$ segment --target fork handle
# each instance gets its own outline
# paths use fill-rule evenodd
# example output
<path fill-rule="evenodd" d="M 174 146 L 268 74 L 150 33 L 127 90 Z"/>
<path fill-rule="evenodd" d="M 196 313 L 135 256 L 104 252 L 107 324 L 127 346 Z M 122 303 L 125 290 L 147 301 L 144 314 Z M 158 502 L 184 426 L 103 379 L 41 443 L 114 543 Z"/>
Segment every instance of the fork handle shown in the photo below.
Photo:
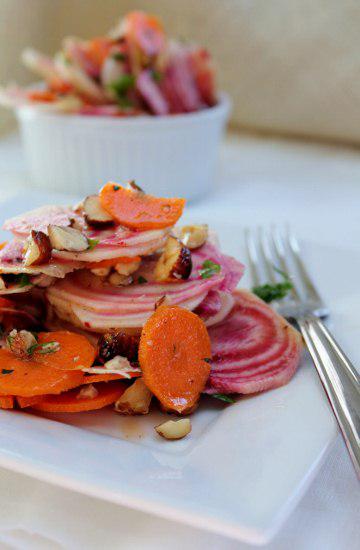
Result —
<path fill-rule="evenodd" d="M 360 376 L 333 337 L 320 319 L 312 316 L 307 316 L 297 320 L 302 334 L 336 417 L 358 476 L 360 479 Z"/>

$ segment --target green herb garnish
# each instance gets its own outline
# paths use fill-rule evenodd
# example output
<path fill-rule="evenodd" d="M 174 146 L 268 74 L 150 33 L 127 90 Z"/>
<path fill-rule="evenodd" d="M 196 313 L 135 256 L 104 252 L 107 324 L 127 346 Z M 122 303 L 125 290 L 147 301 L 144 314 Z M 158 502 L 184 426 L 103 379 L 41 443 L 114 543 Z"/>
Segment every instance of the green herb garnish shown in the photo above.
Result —
<path fill-rule="evenodd" d="M 146 278 L 140 275 L 137 280 L 138 285 L 139 284 L 143 284 L 148 282 Z"/>
<path fill-rule="evenodd" d="M 47 354 L 54 353 L 60 350 L 60 346 L 59 342 L 55 341 L 50 341 L 52 342 L 41 343 L 43 344 L 38 344 L 37 349 L 38 347 L 37 351 L 41 354 Z"/>
<path fill-rule="evenodd" d="M 123 107 L 128 107 L 132 105 L 131 101 L 127 98 L 128 91 L 134 88 L 136 80 L 134 75 L 129 74 L 125 74 L 113 82 L 109 85 L 109 89 L 114 93 L 120 106 Z"/>
<path fill-rule="evenodd" d="M 235 399 L 229 396 L 229 395 L 219 393 L 217 394 L 212 394 L 211 397 L 212 397 L 227 403 L 235 403 Z"/>
<path fill-rule="evenodd" d="M 28 275 L 23 273 L 16 276 L 15 280 L 21 289 L 22 288 L 26 286 L 31 285 L 30 279 Z"/>
<path fill-rule="evenodd" d="M 260 298 L 267 303 L 284 298 L 293 287 L 293 285 L 290 280 L 288 274 L 274 266 L 274 270 L 282 276 L 284 280 L 281 282 L 273 284 L 267 283 L 263 285 L 256 286 L 252 288 L 252 292 Z"/>
<path fill-rule="evenodd" d="M 112 57 L 114 60 L 123 62 L 126 61 L 127 58 L 125 54 L 121 52 L 115 52 L 112 56 Z"/>
<path fill-rule="evenodd" d="M 220 273 L 221 269 L 221 266 L 208 259 L 204 261 L 201 267 L 201 269 L 199 269 L 199 273 L 202 279 L 206 279 L 209 278 L 218 273 Z"/>
<path fill-rule="evenodd" d="M 153 80 L 158 83 L 162 81 L 164 76 L 163 74 L 153 69 L 151 73 Z"/>
<path fill-rule="evenodd" d="M 88 238 L 88 250 L 93 250 L 98 243 L 99 245 L 99 241 L 98 239 L 94 239 Z"/>
<path fill-rule="evenodd" d="M 11 374 L 13 371 L 13 369 L 2 369 L 1 373 L 5 375 L 7 374 Z"/>
<path fill-rule="evenodd" d="M 29 347 L 26 351 L 29 356 L 33 355 L 35 351 L 41 354 L 46 354 L 53 353 L 57 351 L 59 351 L 60 347 L 59 342 L 55 341 L 50 341 L 52 342 L 47 342 L 39 344 L 37 342 Z"/>
<path fill-rule="evenodd" d="M 114 185 L 113 188 L 114 191 L 118 191 L 120 188 L 120 186 L 116 185 Z"/>

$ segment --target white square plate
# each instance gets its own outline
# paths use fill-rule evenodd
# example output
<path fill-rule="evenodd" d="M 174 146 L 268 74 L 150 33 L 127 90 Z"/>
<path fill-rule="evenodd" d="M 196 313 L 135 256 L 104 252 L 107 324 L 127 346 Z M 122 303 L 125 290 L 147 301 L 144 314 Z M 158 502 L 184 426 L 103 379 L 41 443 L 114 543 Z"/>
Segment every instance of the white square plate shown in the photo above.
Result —
<path fill-rule="evenodd" d="M 236 404 L 228 406 L 207 397 L 199 410 L 192 417 L 193 430 L 188 438 L 177 442 L 165 442 L 156 435 L 153 428 L 165 415 L 157 411 L 145 418 L 123 418 L 110 410 L 74 415 L 49 415 L 45 417 L 13 411 L 0 411 L 0 465 L 62 486 L 134 508 L 228 535 L 251 543 L 260 544 L 270 539 L 300 498 L 337 433 L 336 425 L 314 369 L 306 356 L 299 370 L 287 386 L 253 397 L 240 398 Z M 333 292 L 334 287 L 327 282 L 329 271 L 334 277 L 334 250 L 305 241 L 305 253 L 311 264 L 316 266 L 315 273 L 326 297 L 333 295 L 332 307 L 336 310 L 336 300 L 344 297 Z M 233 236 L 240 234 L 241 226 L 224 222 L 214 224 L 222 242 L 224 251 L 245 259 Z M 37 198 L 25 196 L 1 205 L 0 220 L 45 202 L 43 195 Z M 342 256 L 342 270 L 353 265 L 355 256 L 345 251 Z M 355 308 L 348 310 L 349 321 L 353 329 L 359 327 Z M 347 287 L 349 297 L 357 285 L 355 269 Z"/>

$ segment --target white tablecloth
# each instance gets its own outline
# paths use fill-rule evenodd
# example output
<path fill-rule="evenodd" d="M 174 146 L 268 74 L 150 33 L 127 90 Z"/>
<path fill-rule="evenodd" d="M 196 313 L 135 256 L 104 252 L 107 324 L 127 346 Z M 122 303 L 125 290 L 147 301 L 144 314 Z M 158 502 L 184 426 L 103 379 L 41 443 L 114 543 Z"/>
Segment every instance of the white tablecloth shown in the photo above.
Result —
<path fill-rule="evenodd" d="M 230 140 L 223 149 L 221 173 L 216 191 L 202 202 L 192 207 L 199 219 L 206 210 L 206 218 L 226 219 L 239 212 L 248 223 L 291 219 L 296 228 L 301 228 L 302 236 L 315 239 L 312 229 L 316 220 L 337 224 L 337 231 L 330 238 L 341 243 L 350 238 L 359 240 L 360 233 L 349 235 L 347 219 L 359 219 L 360 189 L 360 153 L 354 150 L 248 137 Z M 192 550 L 245 549 L 248 545 L 88 497 L 0 469 L 0 493 L 2 502 L 0 518 L 0 548 L 48 550 L 61 548 L 72 549 L 124 548 L 151 550 L 192 548 Z M 354 550 L 359 548 L 360 534 L 360 495 L 359 486 L 340 435 L 314 482 L 279 534 L 265 549 L 273 550 Z M 17 138 L 13 137 L 0 141 L 0 200 L 13 197 L 26 182 L 26 178 Z"/>

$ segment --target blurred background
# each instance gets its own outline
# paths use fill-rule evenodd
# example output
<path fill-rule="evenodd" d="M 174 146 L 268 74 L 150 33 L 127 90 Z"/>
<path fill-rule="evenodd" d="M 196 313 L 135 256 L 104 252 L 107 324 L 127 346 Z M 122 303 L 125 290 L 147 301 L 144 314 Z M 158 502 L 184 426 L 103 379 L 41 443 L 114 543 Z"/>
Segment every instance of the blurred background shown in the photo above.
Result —
<path fill-rule="evenodd" d="M 199 0 L 182 0 L 178 2 L 164 0 L 0 0 L 0 84 L 15 81 L 23 85 L 34 78 L 21 64 L 19 58 L 21 51 L 27 44 L 51 54 L 57 50 L 64 35 L 76 35 L 84 38 L 104 34 L 127 10 L 142 9 L 161 15 L 168 33 L 196 41 L 208 47 L 217 61 L 220 87 L 231 93 L 234 103 L 231 121 L 232 128 L 245 128 L 254 131 L 354 143 L 360 142 L 360 92 L 358 43 L 360 23 L 360 2 L 348 0 Z M 0 132 L 6 132 L 14 123 L 11 113 L 0 109 Z"/>

